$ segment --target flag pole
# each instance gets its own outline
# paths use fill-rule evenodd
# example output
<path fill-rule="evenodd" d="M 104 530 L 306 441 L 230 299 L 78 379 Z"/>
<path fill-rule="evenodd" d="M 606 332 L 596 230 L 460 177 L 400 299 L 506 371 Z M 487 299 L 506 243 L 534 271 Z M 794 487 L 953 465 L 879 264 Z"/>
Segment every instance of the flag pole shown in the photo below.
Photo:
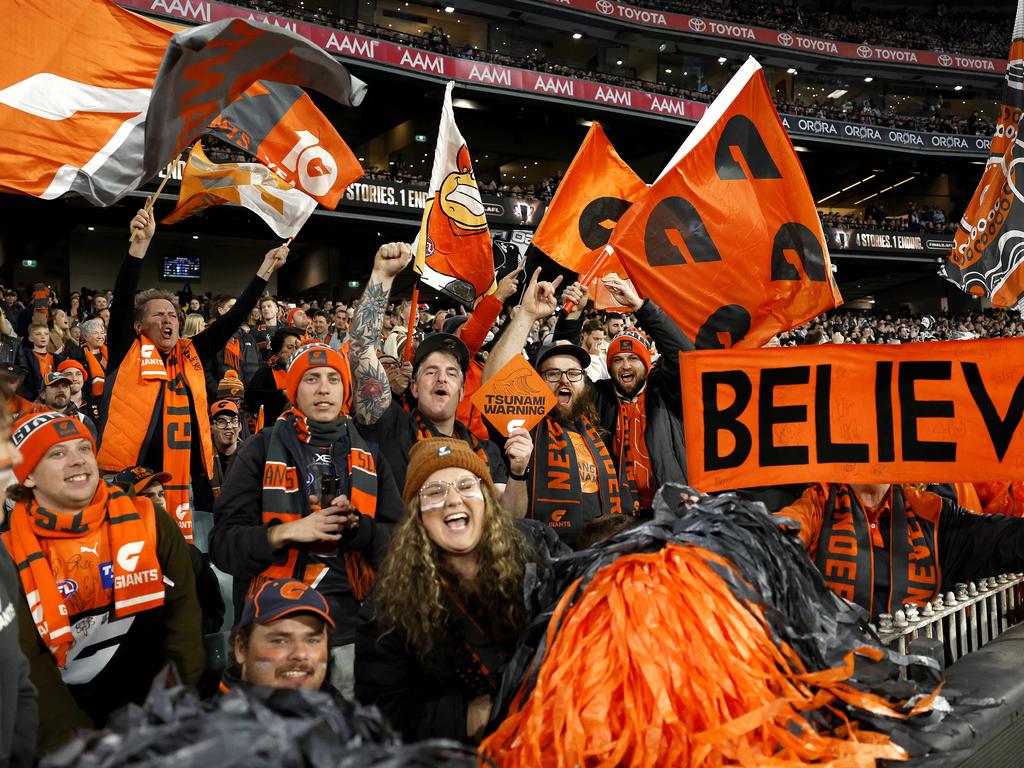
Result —
<path fill-rule="evenodd" d="M 150 212 L 153 208 L 157 199 L 166 185 L 172 175 L 170 169 L 171 162 L 167 166 L 165 169 L 165 176 L 153 194 L 148 198 L 144 208 L 145 212 Z M 128 242 L 134 242 L 134 234 L 131 234 Z M 177 156 L 172 162 L 176 162 L 178 158 Z"/>
<path fill-rule="evenodd" d="M 606 245 L 597 256 L 594 261 L 586 272 L 580 275 L 579 282 L 581 285 L 586 286 L 596 278 L 607 259 L 613 251 L 612 246 Z M 563 306 L 563 311 L 567 315 L 573 312 L 575 308 L 575 302 L 571 301 L 567 301 Z"/>
<path fill-rule="evenodd" d="M 412 343 L 418 311 L 419 284 L 418 279 L 414 286 L 411 301 L 404 357 L 404 362 L 411 362 L 413 356 Z"/>

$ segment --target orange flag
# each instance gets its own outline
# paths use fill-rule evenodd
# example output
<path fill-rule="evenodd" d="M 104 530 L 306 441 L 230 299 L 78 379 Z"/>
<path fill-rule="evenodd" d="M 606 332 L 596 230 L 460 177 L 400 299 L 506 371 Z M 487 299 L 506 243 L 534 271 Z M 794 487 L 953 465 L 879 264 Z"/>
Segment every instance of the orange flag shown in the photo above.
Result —
<path fill-rule="evenodd" d="M 750 57 L 716 99 L 651 189 L 625 213 L 609 241 L 640 294 L 659 304 L 699 348 L 754 347 L 842 302 L 833 278 L 826 243 L 804 172 L 774 107 L 759 64 Z"/>

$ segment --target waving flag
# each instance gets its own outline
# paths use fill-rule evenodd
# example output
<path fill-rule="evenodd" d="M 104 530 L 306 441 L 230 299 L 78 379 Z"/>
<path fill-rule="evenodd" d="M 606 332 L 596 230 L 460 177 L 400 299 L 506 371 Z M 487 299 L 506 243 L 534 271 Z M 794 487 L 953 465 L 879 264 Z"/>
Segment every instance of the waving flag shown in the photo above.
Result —
<path fill-rule="evenodd" d="M 344 191 L 350 184 L 364 175 L 363 169 L 349 147 L 307 94 L 296 86 L 261 81 L 254 84 L 213 121 L 207 132 L 253 156 L 284 179 L 329 208 L 334 209 Z"/>
<path fill-rule="evenodd" d="M 1024 161 L 1024 146 L 1020 142 L 1024 104 L 1024 0 L 1018 0 L 1000 112 L 991 144 L 990 154 L 977 189 L 960 222 L 953 245 L 939 273 L 971 295 L 988 297 L 995 306 L 1015 308 L 1024 314 L 1024 184 L 1016 182 L 1021 173 L 1013 169 Z"/>
<path fill-rule="evenodd" d="M 623 215 L 609 241 L 640 293 L 659 304 L 699 348 L 758 347 L 775 334 L 790 329 L 836 305 L 842 300 L 833 279 L 826 243 L 804 172 L 774 107 L 760 65 L 750 57 L 723 90 L 648 192 Z"/>
<path fill-rule="evenodd" d="M 488 225 L 467 146 L 455 122 L 451 96 L 454 82 L 449 82 L 446 88 L 432 170 L 429 194 L 418 235 L 413 245 L 415 256 L 414 268 L 423 282 L 464 305 L 470 306 L 483 296 L 493 292 L 496 288 L 494 262 Z"/>
<path fill-rule="evenodd" d="M 316 207 L 316 201 L 278 177 L 263 165 L 256 163 L 214 163 L 209 160 L 198 142 L 193 147 L 184 169 L 178 203 L 174 211 L 161 222 L 165 224 L 175 223 L 206 208 L 227 203 L 242 205 L 255 213 L 266 222 L 280 238 L 289 238 L 295 236 Z"/>
<path fill-rule="evenodd" d="M 71 191 L 98 205 L 110 205 L 157 174 L 164 165 L 192 142 L 228 104 L 260 78 L 312 87 L 345 104 L 358 104 L 366 88 L 327 53 L 292 33 L 237 19 L 224 20 L 173 34 L 104 0 L 23 0 L 17 4 L 17 23 L 10 23 L 5 33 L 5 54 L 0 61 L 0 134 L 5 137 L 0 159 L 0 190 L 53 199 Z"/>

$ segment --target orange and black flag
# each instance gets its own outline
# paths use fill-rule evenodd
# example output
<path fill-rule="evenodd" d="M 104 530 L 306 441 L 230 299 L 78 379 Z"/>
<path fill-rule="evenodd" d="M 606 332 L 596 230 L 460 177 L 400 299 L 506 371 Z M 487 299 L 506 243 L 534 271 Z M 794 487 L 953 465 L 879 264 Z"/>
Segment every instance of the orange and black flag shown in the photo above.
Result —
<path fill-rule="evenodd" d="M 609 242 L 641 295 L 660 305 L 699 348 L 757 347 L 776 334 L 793 328 L 842 302 L 833 277 L 825 239 L 804 172 L 776 111 L 759 64 L 750 57 L 723 90 L 648 192 L 622 216 Z"/>
<path fill-rule="evenodd" d="M 958 226 L 953 246 L 938 272 L 970 295 L 989 298 L 995 306 L 1011 308 L 1024 312 L 1024 180 L 1017 168 L 1024 160 L 1024 147 L 1021 143 L 1022 117 L 1024 113 L 1024 0 L 1018 1 L 999 115 L 991 143 L 990 154 L 977 189 Z"/>
<path fill-rule="evenodd" d="M 613 254 L 598 259 L 609 239 L 617 221 L 647 190 L 647 186 L 622 159 L 608 140 L 600 124 L 594 121 L 567 171 L 533 238 L 532 245 L 546 256 L 569 272 L 577 273 L 587 283 L 598 309 L 613 308 L 602 303 L 599 278 L 608 274 L 625 275 L 624 270 Z"/>
<path fill-rule="evenodd" d="M 258 81 L 214 120 L 207 132 L 250 155 L 327 208 L 334 209 L 348 186 L 364 175 L 364 170 L 350 148 L 307 94 L 297 86 Z"/>

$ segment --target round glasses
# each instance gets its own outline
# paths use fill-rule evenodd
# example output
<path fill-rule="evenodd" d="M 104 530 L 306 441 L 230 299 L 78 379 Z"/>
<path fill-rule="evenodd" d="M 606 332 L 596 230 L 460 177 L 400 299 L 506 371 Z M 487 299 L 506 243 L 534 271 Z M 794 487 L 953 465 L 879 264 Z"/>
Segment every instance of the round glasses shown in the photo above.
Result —
<path fill-rule="evenodd" d="M 577 382 L 583 379 L 584 372 L 581 368 L 574 368 L 566 370 L 553 368 L 548 368 L 540 374 L 546 382 L 553 383 L 559 382 L 563 376 L 570 382 Z"/>
<path fill-rule="evenodd" d="M 482 498 L 481 479 L 474 475 L 467 475 L 450 482 L 438 481 L 428 483 L 420 488 L 419 493 L 421 511 L 432 510 L 443 506 L 447 500 L 449 489 L 453 487 L 462 499 Z"/>

